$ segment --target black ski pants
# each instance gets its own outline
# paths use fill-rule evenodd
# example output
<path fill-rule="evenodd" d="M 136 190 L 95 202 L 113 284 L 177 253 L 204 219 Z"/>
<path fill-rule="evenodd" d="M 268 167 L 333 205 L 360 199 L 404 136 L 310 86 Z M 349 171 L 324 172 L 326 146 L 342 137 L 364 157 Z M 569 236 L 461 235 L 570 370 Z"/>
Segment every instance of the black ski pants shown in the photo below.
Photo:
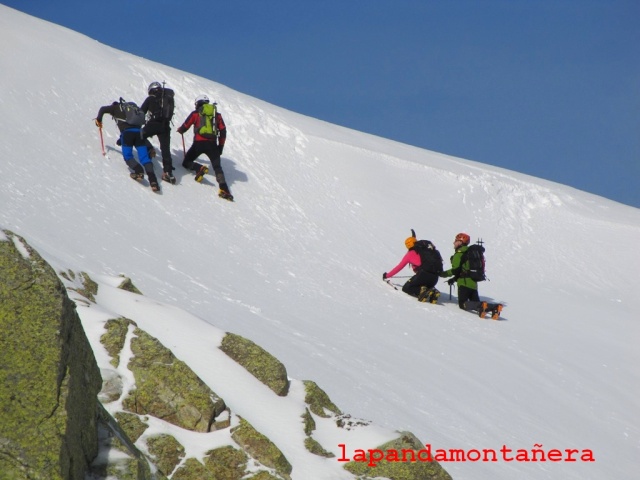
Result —
<path fill-rule="evenodd" d="M 458 285 L 458 298 L 459 308 L 467 310 L 475 310 L 479 307 L 480 301 L 478 290 Z"/>
<path fill-rule="evenodd" d="M 437 274 L 419 270 L 416 274 L 407 281 L 402 288 L 402 291 L 417 298 L 423 285 L 429 289 L 435 287 L 440 277 Z"/>
<path fill-rule="evenodd" d="M 192 145 L 186 153 L 183 163 L 182 162 L 183 167 L 189 170 L 197 170 L 200 166 L 194 163 L 194 162 L 200 155 L 205 154 L 209 159 L 216 177 L 216 180 L 222 190 L 228 191 L 228 188 L 224 174 L 221 166 L 221 162 L 219 148 L 215 141 L 194 141 Z"/>
<path fill-rule="evenodd" d="M 171 173 L 174 169 L 172 162 L 170 143 L 171 134 L 169 122 L 161 121 L 149 121 L 142 129 L 142 135 L 144 139 L 148 139 L 150 137 L 157 136 L 159 142 L 162 157 L 163 169 L 164 172 Z"/>

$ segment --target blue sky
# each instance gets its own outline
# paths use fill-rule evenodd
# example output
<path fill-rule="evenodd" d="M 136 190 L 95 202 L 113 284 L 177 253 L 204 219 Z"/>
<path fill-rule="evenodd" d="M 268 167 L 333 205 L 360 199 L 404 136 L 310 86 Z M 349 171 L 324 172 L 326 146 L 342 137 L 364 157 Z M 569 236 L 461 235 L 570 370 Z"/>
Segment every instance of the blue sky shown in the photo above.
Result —
<path fill-rule="evenodd" d="M 297 0 L 234 0 L 229 2 L 113 0 L 106 2 L 31 0 L 2 0 L 5 5 L 76 30 L 113 47 L 197 74 L 285 108 L 334 123 L 432 150 L 552 180 L 640 208 L 640 31 L 640 3 L 636 0 L 438 0 L 325 0 L 316 3 Z"/>

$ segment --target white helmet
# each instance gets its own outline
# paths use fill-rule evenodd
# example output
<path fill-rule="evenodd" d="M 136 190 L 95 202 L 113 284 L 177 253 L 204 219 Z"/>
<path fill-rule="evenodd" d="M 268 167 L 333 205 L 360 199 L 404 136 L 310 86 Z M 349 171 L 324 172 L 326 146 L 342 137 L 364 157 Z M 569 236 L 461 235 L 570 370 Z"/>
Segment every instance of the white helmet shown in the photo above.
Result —
<path fill-rule="evenodd" d="M 209 98 L 205 95 L 199 95 L 195 100 L 195 102 L 196 106 L 210 102 Z"/>

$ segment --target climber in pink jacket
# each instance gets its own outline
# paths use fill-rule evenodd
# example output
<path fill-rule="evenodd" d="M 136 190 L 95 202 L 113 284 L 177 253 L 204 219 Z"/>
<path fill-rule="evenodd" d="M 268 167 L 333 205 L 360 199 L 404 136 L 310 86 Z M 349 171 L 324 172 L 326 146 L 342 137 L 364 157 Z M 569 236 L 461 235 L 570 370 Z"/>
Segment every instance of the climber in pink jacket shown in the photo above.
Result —
<path fill-rule="evenodd" d="M 436 303 L 440 293 L 435 287 L 439 279 L 438 273 L 429 268 L 421 268 L 422 264 L 422 257 L 414 247 L 417 241 L 415 236 L 405 239 L 405 245 L 408 250 L 398 265 L 388 272 L 383 273 L 383 280 L 390 279 L 409 264 L 415 274 L 402 286 L 402 291 L 416 298 L 421 302 L 425 302 Z"/>

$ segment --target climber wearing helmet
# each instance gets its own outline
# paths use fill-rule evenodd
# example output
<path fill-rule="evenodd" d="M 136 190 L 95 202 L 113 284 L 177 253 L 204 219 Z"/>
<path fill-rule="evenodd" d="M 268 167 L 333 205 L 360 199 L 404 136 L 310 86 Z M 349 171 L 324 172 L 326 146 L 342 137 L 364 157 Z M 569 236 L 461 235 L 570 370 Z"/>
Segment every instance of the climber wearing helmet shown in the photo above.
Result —
<path fill-rule="evenodd" d="M 458 300 L 459 308 L 469 311 L 477 312 L 481 318 L 485 318 L 485 314 L 489 313 L 494 320 L 499 319 L 504 304 L 498 303 L 491 303 L 480 300 L 477 281 L 472 278 L 468 251 L 469 251 L 470 236 L 465 233 L 460 233 L 456 235 L 453 243 L 455 252 L 451 257 L 451 269 L 441 272 L 440 277 L 452 277 L 447 282 L 450 286 L 456 283 L 458 288 Z M 471 246 L 477 250 L 478 245 Z M 485 252 L 479 241 L 482 252 Z"/>
<path fill-rule="evenodd" d="M 467 250 L 470 242 L 470 236 L 465 233 L 458 233 L 455 238 L 453 243 L 454 249 L 454 254 L 450 257 L 451 265 L 451 269 L 441 272 L 439 277 L 453 277 L 448 280 L 449 286 L 457 282 L 458 292 L 458 303 L 460 308 L 465 310 L 465 302 L 470 301 L 479 302 L 478 287 L 477 282 L 467 277 L 459 276 L 459 272 L 465 267 L 462 265 L 463 255 Z"/>
<path fill-rule="evenodd" d="M 141 132 L 144 139 L 154 136 L 157 136 L 160 146 L 160 150 L 162 155 L 163 171 L 162 179 L 175 185 L 176 180 L 173 174 L 174 168 L 172 162 L 170 140 L 171 134 L 170 123 L 173 115 L 174 105 L 174 93 L 172 89 L 166 88 L 158 82 L 154 81 L 148 86 L 148 96 L 142 104 L 140 108 L 147 115 L 147 121 Z"/>
<path fill-rule="evenodd" d="M 177 130 L 183 136 L 193 125 L 194 129 L 194 141 L 186 153 L 182 164 L 184 168 L 195 172 L 195 180 L 200 183 L 208 172 L 208 167 L 195 161 L 200 155 L 204 154 L 209 158 L 219 186 L 218 196 L 229 201 L 234 201 L 221 166 L 221 156 L 226 139 L 226 126 L 221 115 L 217 110 L 217 104 L 211 102 L 206 95 L 199 95 L 195 100 L 194 109 L 183 123 Z"/>
<path fill-rule="evenodd" d="M 416 298 L 421 302 L 425 302 L 436 303 L 440 293 L 435 287 L 439 279 L 438 274 L 442 266 L 442 260 L 434 245 L 427 240 L 417 240 L 412 229 L 412 236 L 407 238 L 404 243 L 408 251 L 401 260 L 400 263 L 388 272 L 383 273 L 383 281 L 391 278 L 403 269 L 406 265 L 410 265 L 415 274 L 402 286 L 402 291 Z M 418 250 L 418 246 L 426 245 L 425 250 L 429 250 L 440 259 L 440 263 L 439 268 L 433 268 L 429 258 L 424 251 L 422 256 Z"/>

